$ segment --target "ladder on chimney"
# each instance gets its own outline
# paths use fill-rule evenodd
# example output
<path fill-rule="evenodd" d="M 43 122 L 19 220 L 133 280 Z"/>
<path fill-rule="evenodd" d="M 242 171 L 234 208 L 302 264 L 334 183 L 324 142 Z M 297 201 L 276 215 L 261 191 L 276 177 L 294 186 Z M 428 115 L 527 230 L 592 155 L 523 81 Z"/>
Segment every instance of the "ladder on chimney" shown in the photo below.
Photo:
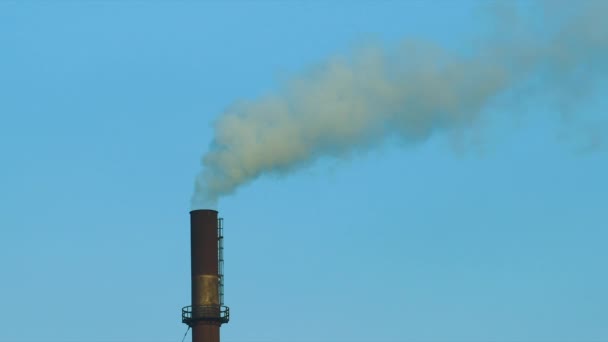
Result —
<path fill-rule="evenodd" d="M 224 306 L 224 266 L 223 249 L 224 251 L 223 242 L 223 218 L 218 218 L 218 282 L 219 296 L 220 302 L 220 306 Z"/>

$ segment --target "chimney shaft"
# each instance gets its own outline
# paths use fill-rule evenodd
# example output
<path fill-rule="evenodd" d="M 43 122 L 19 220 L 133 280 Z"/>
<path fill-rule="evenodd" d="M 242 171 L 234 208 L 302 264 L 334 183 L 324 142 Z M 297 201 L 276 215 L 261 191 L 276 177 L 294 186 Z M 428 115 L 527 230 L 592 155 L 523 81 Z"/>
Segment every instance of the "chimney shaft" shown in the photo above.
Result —
<path fill-rule="evenodd" d="M 191 289 L 192 299 L 191 306 L 182 309 L 182 321 L 192 327 L 192 342 L 220 342 L 219 330 L 222 323 L 228 323 L 228 308 L 221 305 L 221 281 L 219 248 L 222 237 L 218 219 L 218 212 L 214 210 L 195 210 L 190 212 L 191 222 Z"/>

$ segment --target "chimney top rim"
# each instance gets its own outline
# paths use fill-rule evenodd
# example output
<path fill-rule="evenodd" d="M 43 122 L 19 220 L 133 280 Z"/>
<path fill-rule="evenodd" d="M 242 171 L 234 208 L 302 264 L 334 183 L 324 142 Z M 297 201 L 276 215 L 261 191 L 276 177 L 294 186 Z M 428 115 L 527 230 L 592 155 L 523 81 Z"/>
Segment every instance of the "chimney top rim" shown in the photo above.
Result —
<path fill-rule="evenodd" d="M 196 210 L 191 210 L 190 213 L 191 214 L 198 212 L 213 212 L 218 213 L 218 211 L 213 209 L 194 209 Z"/>

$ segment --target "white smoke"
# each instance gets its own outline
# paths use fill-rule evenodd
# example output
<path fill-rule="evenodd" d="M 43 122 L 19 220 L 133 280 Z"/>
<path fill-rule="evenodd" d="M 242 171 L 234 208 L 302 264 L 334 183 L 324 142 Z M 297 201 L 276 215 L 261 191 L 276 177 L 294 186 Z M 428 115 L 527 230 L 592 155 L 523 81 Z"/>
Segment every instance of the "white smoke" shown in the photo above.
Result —
<path fill-rule="evenodd" d="M 240 186 L 268 173 L 287 173 L 310 163 L 322 156 L 344 156 L 358 149 L 371 148 L 393 134 L 408 142 L 420 141 L 441 130 L 466 129 L 483 115 L 485 106 L 498 95 L 533 77 L 541 78 L 543 86 L 556 89 L 573 98 L 577 89 L 583 89 L 583 82 L 605 72 L 608 58 L 608 1 L 588 1 L 581 5 L 569 4 L 567 13 L 556 10 L 553 2 L 546 6 L 542 20 L 546 26 L 539 30 L 533 23 L 529 24 L 513 8 L 500 10 L 502 18 L 488 37 L 479 41 L 473 52 L 459 55 L 428 42 L 409 40 L 389 49 L 379 45 L 366 45 L 347 56 L 335 57 L 311 70 L 287 81 L 273 94 L 251 101 L 239 101 L 228 108 L 219 118 L 215 126 L 215 135 L 208 151 L 202 158 L 203 170 L 197 178 L 192 204 L 194 208 L 213 206 L 221 196 L 232 193 Z"/>

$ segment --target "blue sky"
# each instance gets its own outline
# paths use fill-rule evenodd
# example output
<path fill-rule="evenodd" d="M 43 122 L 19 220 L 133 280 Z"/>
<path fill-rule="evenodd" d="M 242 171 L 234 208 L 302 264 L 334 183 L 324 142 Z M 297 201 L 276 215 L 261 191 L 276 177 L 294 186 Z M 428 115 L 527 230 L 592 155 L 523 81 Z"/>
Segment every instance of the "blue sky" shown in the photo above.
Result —
<path fill-rule="evenodd" d="M 213 137 L 212 124 L 234 100 L 255 98 L 276 88 L 280 80 L 370 38 L 392 45 L 404 37 L 422 38 L 455 50 L 467 50 L 470 37 L 488 28 L 478 15 L 486 1 L 389 1 L 383 2 L 301 1 L 124 1 L 0 2 L 0 207 L 0 341 L 179 341 L 186 328 L 180 321 L 180 308 L 189 303 L 189 203 L 201 158 Z M 449 135 L 437 135 L 411 146 L 388 140 L 378 147 L 345 159 L 324 158 L 285 177 L 266 176 L 246 185 L 219 203 L 220 214 L 225 218 L 226 302 L 231 308 L 231 322 L 222 328 L 223 341 L 608 341 L 608 275 L 603 271 L 608 260 L 607 156 L 605 147 L 586 148 L 585 135 L 572 120 L 554 120 L 558 108 L 541 96 L 517 100 L 517 106 L 493 107 L 480 142 L 460 149 Z M 574 112 L 605 121 L 608 107 L 599 84 L 596 93 L 575 106 Z"/>

